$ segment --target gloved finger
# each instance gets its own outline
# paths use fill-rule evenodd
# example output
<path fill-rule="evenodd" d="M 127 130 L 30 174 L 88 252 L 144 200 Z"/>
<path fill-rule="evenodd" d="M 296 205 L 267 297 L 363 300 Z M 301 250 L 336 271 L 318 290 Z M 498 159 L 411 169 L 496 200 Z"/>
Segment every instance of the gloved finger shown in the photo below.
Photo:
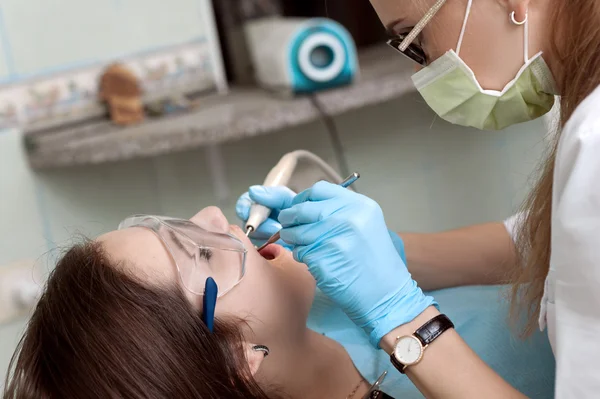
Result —
<path fill-rule="evenodd" d="M 317 222 L 322 220 L 340 208 L 341 205 L 330 200 L 314 202 L 302 202 L 280 212 L 278 219 L 281 224 L 284 228 L 291 227 L 296 225 L 309 224 Z"/>
<path fill-rule="evenodd" d="M 298 245 L 300 246 L 295 246 L 292 251 L 294 259 L 298 262 L 301 263 L 307 264 L 307 266 L 311 272 L 311 274 L 315 272 L 314 271 L 310 269 L 312 268 L 305 262 L 305 257 L 308 252 L 313 248 L 313 245 Z M 313 277 L 318 277 L 313 274 Z"/>
<path fill-rule="evenodd" d="M 259 204 L 275 210 L 287 209 L 291 204 L 295 194 L 292 190 L 284 186 L 266 187 L 268 186 L 252 186 L 249 190 L 249 195 L 251 200 Z"/>
<path fill-rule="evenodd" d="M 309 188 L 296 195 L 293 200 L 292 205 L 308 201 L 321 201 L 333 198 L 344 194 L 350 192 L 345 188 L 335 184 L 324 181 L 319 181 Z"/>
<path fill-rule="evenodd" d="M 250 237 L 250 240 L 255 247 L 259 247 L 264 244 L 265 240 L 263 239 L 256 238 Z"/>
<path fill-rule="evenodd" d="M 253 238 L 266 240 L 267 239 L 280 230 L 281 230 L 282 226 L 279 222 L 273 219 L 269 218 L 259 226 L 256 231 L 254 231 L 249 235 Z"/>
<path fill-rule="evenodd" d="M 309 245 L 315 243 L 325 232 L 330 231 L 321 223 L 313 223 L 311 224 L 305 224 L 282 229 L 280 233 L 282 240 L 293 246 Z"/>
<path fill-rule="evenodd" d="M 248 192 L 246 192 L 240 196 L 237 201 L 235 209 L 236 211 L 237 217 L 241 220 L 245 222 L 249 219 L 249 213 L 252 202 Z"/>
<path fill-rule="evenodd" d="M 329 271 L 322 268 L 323 263 L 319 262 L 309 262 L 308 257 L 318 244 L 311 244 L 313 245 L 298 246 L 294 247 L 292 251 L 294 259 L 298 262 L 306 265 L 309 271 L 315 279 L 318 286 L 322 289 L 331 284 L 336 285 L 340 283 L 336 280 L 338 279 L 330 280 L 327 277 Z"/>
<path fill-rule="evenodd" d="M 274 243 L 283 247 L 289 251 L 291 251 L 293 250 L 293 246 L 284 242 L 284 241 L 280 239 L 281 240 L 276 241 L 276 243 Z"/>
<path fill-rule="evenodd" d="M 251 207 L 254 203 L 250 197 L 249 193 L 247 192 L 240 196 L 236 204 L 236 213 L 239 219 L 245 223 L 249 217 Z M 279 210 L 273 208 L 269 216 L 276 221 L 279 214 Z"/>

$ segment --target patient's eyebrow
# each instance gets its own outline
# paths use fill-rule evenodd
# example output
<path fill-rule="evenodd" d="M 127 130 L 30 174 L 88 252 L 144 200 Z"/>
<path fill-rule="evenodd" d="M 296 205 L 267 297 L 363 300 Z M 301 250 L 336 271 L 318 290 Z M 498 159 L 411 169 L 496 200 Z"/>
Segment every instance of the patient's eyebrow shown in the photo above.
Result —
<path fill-rule="evenodd" d="M 169 235 L 171 239 L 175 244 L 178 248 L 185 252 L 191 259 L 196 255 L 190 252 L 183 243 L 177 235 L 173 230 L 169 230 Z M 213 251 L 207 248 L 199 247 L 198 250 L 198 254 L 199 258 L 208 261 L 213 257 Z"/>

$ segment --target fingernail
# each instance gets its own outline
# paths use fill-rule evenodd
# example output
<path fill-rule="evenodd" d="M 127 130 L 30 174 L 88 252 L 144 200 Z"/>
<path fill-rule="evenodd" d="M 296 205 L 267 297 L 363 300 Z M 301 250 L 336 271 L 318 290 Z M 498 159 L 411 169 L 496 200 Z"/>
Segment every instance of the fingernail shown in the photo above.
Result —
<path fill-rule="evenodd" d="M 264 345 L 255 345 L 252 349 L 255 351 L 259 351 L 263 352 L 264 357 L 266 357 L 269 355 L 270 351 L 268 347 Z"/>

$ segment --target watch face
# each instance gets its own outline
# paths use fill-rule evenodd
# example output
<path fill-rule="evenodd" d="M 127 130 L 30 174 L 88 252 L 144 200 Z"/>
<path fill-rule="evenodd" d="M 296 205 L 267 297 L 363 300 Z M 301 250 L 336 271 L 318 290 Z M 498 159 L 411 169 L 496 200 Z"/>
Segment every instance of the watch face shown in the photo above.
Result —
<path fill-rule="evenodd" d="M 421 359 L 423 348 L 420 342 L 416 337 L 412 336 L 406 336 L 399 339 L 395 348 L 394 353 L 396 359 L 405 365 L 409 365 L 413 364 L 417 362 Z"/>

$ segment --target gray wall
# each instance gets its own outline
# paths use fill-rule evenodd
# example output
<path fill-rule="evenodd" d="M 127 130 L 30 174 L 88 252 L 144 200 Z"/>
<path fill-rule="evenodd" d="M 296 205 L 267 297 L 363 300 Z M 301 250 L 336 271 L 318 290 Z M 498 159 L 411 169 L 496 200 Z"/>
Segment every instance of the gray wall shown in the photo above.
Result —
<path fill-rule="evenodd" d="M 527 188 L 528 177 L 545 145 L 543 124 L 539 121 L 518 126 L 502 132 L 483 132 L 452 126 L 436 117 L 415 93 L 395 101 L 343 115 L 337 120 L 351 169 L 363 174 L 356 188 L 380 202 L 384 210 L 389 227 L 399 230 L 432 231 L 505 218 L 519 205 Z M 116 227 L 121 218 L 133 213 L 152 213 L 189 217 L 202 207 L 218 203 L 208 175 L 204 151 L 200 150 L 117 164 L 34 173 L 29 170 L 21 149 L 19 132 L 0 133 L 0 151 L 2 158 L 0 212 L 0 266 L 25 258 L 36 259 L 48 271 L 57 252 L 54 248 L 68 245 L 76 232 L 93 237 Z M 333 152 L 326 132 L 320 124 L 315 123 L 270 135 L 224 145 L 222 149 L 227 163 L 227 178 L 233 196 L 219 204 L 233 223 L 235 200 L 249 185 L 259 183 L 283 153 L 300 148 L 309 149 L 333 164 Z M 0 327 L 0 376 L 4 375 L 9 358 L 25 325 L 25 319 Z"/>

